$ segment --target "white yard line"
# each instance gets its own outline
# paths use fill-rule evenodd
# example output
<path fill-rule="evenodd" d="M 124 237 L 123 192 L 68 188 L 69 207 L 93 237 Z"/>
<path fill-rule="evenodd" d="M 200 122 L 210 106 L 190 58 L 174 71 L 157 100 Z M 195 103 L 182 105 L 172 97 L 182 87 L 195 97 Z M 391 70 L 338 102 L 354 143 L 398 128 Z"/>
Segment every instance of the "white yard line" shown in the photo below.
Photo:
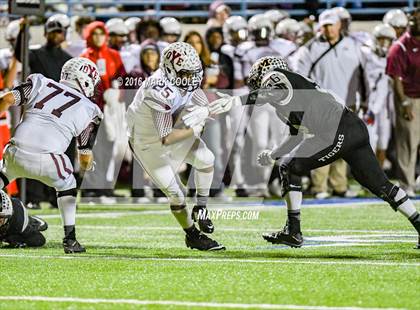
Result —
<path fill-rule="evenodd" d="M 305 232 L 338 233 L 356 233 L 377 234 L 377 236 L 416 236 L 414 230 L 368 230 L 346 229 L 305 229 Z M 119 226 L 115 225 L 85 225 L 81 224 L 77 226 L 81 229 L 104 230 L 116 230 L 139 231 L 169 231 L 180 230 L 179 226 L 132 226 L 127 226 L 123 225 Z M 247 232 L 265 232 L 279 230 L 281 227 L 273 228 L 255 228 L 233 227 L 225 227 L 221 226 L 215 228 L 219 231 Z M 49 225 L 50 228 L 60 229 L 63 227 L 60 225 Z"/>
<path fill-rule="evenodd" d="M 4 253 L 0 253 L 0 258 L 5 257 L 3 258 L 42 259 L 89 259 L 120 260 L 135 261 L 158 262 L 184 262 L 207 263 L 234 263 L 279 264 L 294 264 L 317 265 L 358 265 L 381 266 L 389 266 L 420 267 L 420 262 L 391 262 L 364 260 L 338 261 L 322 261 L 298 259 L 275 259 L 271 260 L 265 259 L 251 259 L 229 258 L 216 258 L 212 257 L 196 258 L 165 258 L 143 257 L 112 256 L 94 255 L 85 254 L 75 255 L 32 255 L 27 253 L 19 254 L 9 254 L 2 252 Z"/>
<path fill-rule="evenodd" d="M 233 303 L 205 302 L 184 301 L 162 300 L 149 300 L 127 299 L 111 299 L 89 298 L 65 297 L 30 296 L 0 296 L 0 300 L 7 301 L 39 301 L 44 302 L 77 303 L 100 304 L 119 304 L 142 305 L 156 305 L 167 306 L 190 307 L 222 308 L 249 309 L 281 309 L 304 310 L 371 310 L 389 310 L 402 309 L 400 308 L 372 308 L 358 307 L 320 306 L 298 305 L 274 304 L 255 304 Z"/>

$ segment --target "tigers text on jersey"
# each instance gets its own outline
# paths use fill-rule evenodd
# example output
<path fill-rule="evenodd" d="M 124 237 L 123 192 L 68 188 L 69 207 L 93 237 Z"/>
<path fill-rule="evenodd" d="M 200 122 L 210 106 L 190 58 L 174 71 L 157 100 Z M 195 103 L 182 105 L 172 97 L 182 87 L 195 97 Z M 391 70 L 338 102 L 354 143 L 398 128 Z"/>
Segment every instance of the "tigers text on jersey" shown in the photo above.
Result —
<path fill-rule="evenodd" d="M 190 103 L 193 96 L 194 92 L 188 92 L 181 94 L 180 90 L 169 83 L 164 77 L 160 69 L 151 76 L 145 80 L 137 92 L 127 111 L 128 133 L 130 138 L 136 138 L 137 143 L 143 143 L 148 144 L 160 142 L 161 139 L 154 122 L 154 112 L 157 112 L 174 116 L 186 105 Z"/>
<path fill-rule="evenodd" d="M 61 154 L 65 152 L 69 145 L 73 137 L 79 136 L 88 126 L 93 121 L 97 118 L 102 118 L 102 113 L 97 105 L 92 102 L 76 90 L 47 78 L 40 74 L 33 74 L 29 76 L 27 81 L 32 84 L 30 92 L 23 102 L 26 109 L 22 119 L 16 130 L 12 139 L 15 145 L 24 150 L 35 153 L 48 153 Z"/>

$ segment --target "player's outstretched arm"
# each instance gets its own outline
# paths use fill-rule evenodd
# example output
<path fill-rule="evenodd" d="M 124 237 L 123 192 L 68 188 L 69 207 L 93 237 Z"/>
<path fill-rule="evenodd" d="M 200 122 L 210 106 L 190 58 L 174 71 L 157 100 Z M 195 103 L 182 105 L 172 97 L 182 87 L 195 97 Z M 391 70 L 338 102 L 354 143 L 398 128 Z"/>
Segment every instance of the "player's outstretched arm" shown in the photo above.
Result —
<path fill-rule="evenodd" d="M 0 97 L 0 113 L 2 113 L 8 110 L 10 106 L 11 106 L 15 104 L 15 98 L 12 93 L 13 92 L 7 92 Z"/>

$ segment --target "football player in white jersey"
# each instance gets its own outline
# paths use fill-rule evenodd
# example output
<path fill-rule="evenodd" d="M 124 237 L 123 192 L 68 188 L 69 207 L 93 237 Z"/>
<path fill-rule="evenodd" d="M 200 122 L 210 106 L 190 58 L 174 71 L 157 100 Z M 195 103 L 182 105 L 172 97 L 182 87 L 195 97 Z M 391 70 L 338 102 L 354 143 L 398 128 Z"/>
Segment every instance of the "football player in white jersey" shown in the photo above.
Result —
<path fill-rule="evenodd" d="M 368 110 L 364 118 L 367 123 L 370 137 L 371 146 L 376 153 L 382 167 L 385 159 L 385 155 L 391 135 L 391 117 L 393 110 L 393 99 L 394 95 L 390 78 L 385 72 L 387 62 L 386 58 L 390 47 L 396 38 L 396 32 L 390 25 L 384 24 L 378 24 L 373 31 L 374 43 L 372 47 L 366 46 L 362 46 L 362 52 L 366 63 L 364 65 L 364 72 L 368 87 Z"/>
<path fill-rule="evenodd" d="M 256 14 L 248 22 L 248 27 L 250 35 L 256 47 L 247 50 L 242 59 L 242 66 L 243 76 L 247 78 L 251 67 L 257 60 L 265 56 L 281 56 L 286 57 L 290 50 L 290 45 L 294 46 L 293 43 L 285 40 L 277 41 L 273 41 L 274 33 L 271 22 L 262 14 Z M 270 146 L 279 145 L 284 137 L 283 132 L 287 128 L 275 115 L 274 110 L 271 106 L 267 105 L 259 109 L 254 109 L 250 117 L 248 131 L 254 138 L 252 140 L 252 154 L 256 155 L 263 150 Z M 249 171 L 255 176 L 254 181 L 254 192 L 250 191 L 254 196 L 270 196 L 265 188 L 272 169 L 268 167 L 261 169 L 254 164 L 254 169 Z M 276 188 L 269 189 L 274 193 Z"/>
<path fill-rule="evenodd" d="M 73 174 L 73 168 L 69 159 L 64 153 L 68 147 L 73 137 L 77 137 L 80 167 L 82 171 L 92 170 L 94 165 L 92 149 L 102 114 L 98 106 L 88 99 L 94 96 L 96 87 L 100 80 L 98 70 L 95 64 L 86 58 L 73 58 L 66 62 L 62 68 L 60 84 L 39 74 L 33 74 L 29 76 L 26 82 L 0 97 L 0 112 L 6 111 L 10 106 L 22 106 L 26 109 L 20 123 L 17 127 L 14 135 L 3 151 L 3 160 L 0 166 L 0 189 L 4 188 L 12 180 L 23 177 L 38 180 L 56 189 L 58 206 L 60 211 L 64 228 L 64 234 L 63 245 L 65 253 L 85 252 L 85 248 L 79 244 L 76 238 L 75 226 L 76 210 L 76 180 Z"/>
<path fill-rule="evenodd" d="M 212 183 L 214 167 L 214 155 L 200 138 L 206 118 L 209 116 L 208 100 L 200 88 L 203 72 L 200 59 L 194 48 L 187 43 L 177 42 L 171 44 L 163 50 L 160 67 L 151 77 L 147 78 L 138 91 L 127 112 L 129 143 L 135 157 L 155 184 L 166 194 L 169 199 L 171 211 L 186 233 L 185 240 L 187 247 L 203 250 L 220 250 L 225 248 L 202 233 L 212 233 L 214 229 L 213 224 L 208 216 L 206 206 L 210 188 Z M 186 204 L 185 197 L 185 188 L 179 178 L 177 171 L 184 162 L 191 164 L 194 169 L 194 176 L 197 193 L 197 203 L 191 214 Z M 198 222 L 201 231 L 196 228 L 193 219 Z M 175 122 L 183 113 L 182 122 Z"/>

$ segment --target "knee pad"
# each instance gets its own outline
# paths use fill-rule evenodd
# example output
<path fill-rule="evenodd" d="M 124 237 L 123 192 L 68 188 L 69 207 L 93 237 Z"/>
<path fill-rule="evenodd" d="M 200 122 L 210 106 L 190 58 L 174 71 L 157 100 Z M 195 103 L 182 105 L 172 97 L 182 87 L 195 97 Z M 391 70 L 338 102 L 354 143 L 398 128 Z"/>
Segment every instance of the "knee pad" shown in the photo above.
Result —
<path fill-rule="evenodd" d="M 291 173 L 289 169 L 288 168 L 280 167 L 279 169 L 281 182 L 282 184 L 282 197 L 284 197 L 288 192 L 293 191 L 302 191 L 301 181 L 301 177 L 295 174 Z"/>
<path fill-rule="evenodd" d="M 184 205 L 185 203 L 185 194 L 182 188 L 177 184 L 173 186 L 169 186 L 168 188 L 162 190 L 168 198 L 171 205 Z"/>
<path fill-rule="evenodd" d="M 193 167 L 199 170 L 209 168 L 213 166 L 214 166 L 215 157 L 213 153 L 206 147 L 202 148 L 199 148 L 195 153 L 194 163 Z"/>
<path fill-rule="evenodd" d="M 64 191 L 61 191 L 57 192 L 57 198 L 64 197 L 64 196 L 68 196 L 77 197 L 77 189 L 75 188 L 72 189 Z"/>
<path fill-rule="evenodd" d="M 399 187 L 389 182 L 386 182 L 380 189 L 380 198 L 389 203 L 393 210 L 397 211 L 398 207 L 409 199 L 407 194 L 406 194 L 401 198 L 397 200 L 396 198 L 397 194 L 400 189 Z"/>

